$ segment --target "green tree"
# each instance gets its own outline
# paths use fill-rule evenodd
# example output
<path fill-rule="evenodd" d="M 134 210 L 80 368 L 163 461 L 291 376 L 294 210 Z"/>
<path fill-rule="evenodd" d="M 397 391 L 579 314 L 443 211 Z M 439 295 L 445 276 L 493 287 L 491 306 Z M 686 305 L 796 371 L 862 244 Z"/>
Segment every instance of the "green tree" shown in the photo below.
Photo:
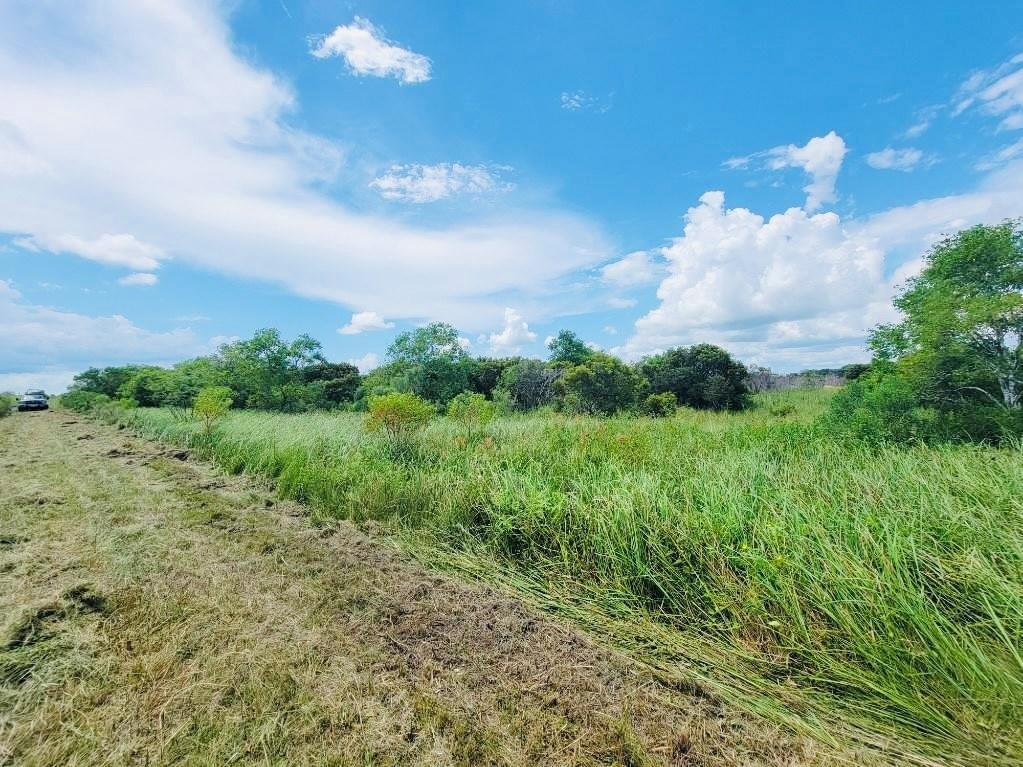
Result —
<path fill-rule="evenodd" d="M 409 389 L 424 399 L 443 405 L 461 391 L 468 389 L 472 363 L 455 328 L 448 324 L 436 322 L 398 335 L 387 350 L 389 364 L 376 377 L 382 379 L 385 373 L 389 376 L 388 384 L 396 390 Z"/>
<path fill-rule="evenodd" d="M 590 357 L 580 364 L 569 368 L 558 382 L 564 393 L 564 402 L 569 409 L 595 414 L 611 414 L 635 408 L 642 382 L 638 374 L 630 367 L 617 358 L 603 353 L 591 353 Z"/>
<path fill-rule="evenodd" d="M 75 390 L 82 390 L 102 394 L 112 399 L 118 397 L 120 388 L 136 373 L 142 368 L 138 366 L 112 366 L 103 368 L 92 367 L 75 376 L 70 389 Z"/>
<path fill-rule="evenodd" d="M 870 438 L 895 440 L 972 439 L 997 441 L 1006 435 L 1023 433 L 1023 222 L 1016 220 L 993 226 L 978 225 L 941 240 L 926 256 L 923 271 L 906 285 L 894 303 L 904 316 L 900 323 L 877 327 L 870 339 L 876 357 L 871 370 L 849 385 L 833 402 L 830 414 L 832 422 Z"/>
<path fill-rule="evenodd" d="M 911 280 L 894 302 L 905 318 L 900 324 L 878 327 L 870 342 L 880 360 L 898 360 L 903 373 L 919 379 L 929 398 L 947 408 L 970 402 L 991 403 L 1007 409 L 1023 407 L 1023 219 L 994 226 L 974 226 L 938 243 L 926 257 L 923 272 Z"/>
<path fill-rule="evenodd" d="M 639 366 L 640 373 L 646 378 L 652 393 L 670 392 L 675 395 L 679 404 L 697 409 L 738 410 L 748 405 L 747 372 L 745 366 L 735 360 L 722 348 L 709 344 L 700 344 L 690 347 L 679 347 L 645 359 Z"/>
<path fill-rule="evenodd" d="M 575 333 L 569 330 L 562 330 L 546 344 L 550 354 L 549 361 L 553 364 L 561 363 L 571 365 L 578 365 L 590 358 L 595 352 L 587 346 L 585 342 Z"/>
<path fill-rule="evenodd" d="M 454 397 L 449 403 L 447 411 L 447 416 L 461 423 L 466 428 L 468 439 L 473 440 L 474 432 L 478 433 L 492 420 L 495 414 L 495 408 L 494 403 L 490 401 L 482 394 L 474 392 L 462 392 Z"/>
<path fill-rule="evenodd" d="M 521 359 L 503 371 L 498 388 L 494 390 L 508 399 L 513 407 L 520 410 L 530 410 L 550 404 L 555 396 L 555 385 L 564 370 L 545 365 L 542 361 L 533 359 Z"/>
<path fill-rule="evenodd" d="M 252 338 L 221 346 L 219 353 L 227 381 L 232 389 L 240 395 L 246 406 L 265 409 L 288 410 L 301 405 L 308 391 L 304 386 L 305 369 L 324 362 L 318 341 L 304 334 L 289 343 L 282 338 L 278 330 L 271 328 L 257 331 Z"/>
<path fill-rule="evenodd" d="M 354 400 L 362 379 L 358 369 L 355 365 L 348 363 L 330 363 L 325 362 L 315 364 L 305 369 L 304 374 L 305 381 L 319 386 L 321 401 L 327 405 L 336 405 Z"/>
<path fill-rule="evenodd" d="M 508 358 L 481 358 L 472 359 L 469 369 L 469 386 L 472 391 L 482 394 L 489 399 L 493 397 L 494 392 L 499 385 L 504 371 L 521 361 L 520 357 Z"/>
<path fill-rule="evenodd" d="M 212 432 L 214 425 L 227 414 L 232 404 L 231 391 L 228 387 L 220 386 L 212 386 L 202 389 L 196 396 L 192 409 L 194 416 L 202 422 L 204 434 L 208 437 Z"/>
<path fill-rule="evenodd" d="M 119 399 L 132 401 L 141 407 L 157 407 L 163 404 L 168 379 L 172 374 L 167 369 L 156 367 L 143 367 L 138 369 L 118 388 L 117 395 Z"/>

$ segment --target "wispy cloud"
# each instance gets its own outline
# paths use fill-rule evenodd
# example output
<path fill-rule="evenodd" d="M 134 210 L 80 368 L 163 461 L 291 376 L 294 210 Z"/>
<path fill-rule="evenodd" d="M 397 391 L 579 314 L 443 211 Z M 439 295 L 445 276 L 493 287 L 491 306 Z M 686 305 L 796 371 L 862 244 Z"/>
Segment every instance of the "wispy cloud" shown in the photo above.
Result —
<path fill-rule="evenodd" d="M 158 277 L 153 273 L 136 272 L 120 278 L 117 282 L 123 286 L 151 286 L 158 283 Z"/>
<path fill-rule="evenodd" d="M 394 77 L 404 84 L 423 83 L 431 78 L 431 61 L 426 56 L 413 52 L 386 39 L 382 30 L 366 19 L 356 16 L 351 24 L 339 26 L 330 34 L 315 41 L 310 53 L 317 58 L 342 57 L 354 74 L 378 77 Z"/>
<path fill-rule="evenodd" d="M 909 172 L 921 165 L 926 167 L 935 163 L 937 159 L 915 148 L 906 148 L 898 149 L 887 147 L 885 149 L 867 154 L 865 158 L 866 163 L 875 169 L 894 170 Z"/>
<path fill-rule="evenodd" d="M 157 247 L 139 240 L 131 234 L 103 234 L 93 240 L 69 234 L 38 234 L 15 240 L 15 244 L 24 248 L 37 251 L 42 250 L 58 253 L 72 254 L 83 258 L 101 263 L 141 270 L 153 270 L 159 268 L 161 259 L 165 258 L 163 251 Z"/>
<path fill-rule="evenodd" d="M 422 204 L 434 202 L 460 194 L 482 194 L 508 191 L 514 188 L 513 184 L 503 181 L 501 176 L 512 169 L 507 166 L 465 165 L 457 163 L 443 163 L 434 165 L 394 165 L 386 173 L 372 181 L 369 185 L 375 189 L 386 199 Z"/>
<path fill-rule="evenodd" d="M 953 110 L 953 116 L 956 116 L 975 106 L 988 114 L 1000 118 L 999 128 L 1003 130 L 1012 130 L 1023 129 L 1023 53 L 1019 53 L 995 68 L 975 72 L 960 87 Z"/>
<path fill-rule="evenodd" d="M 588 111 L 602 114 L 608 112 L 612 108 L 613 92 L 602 98 L 582 90 L 567 92 L 562 92 L 560 96 L 561 108 L 570 111 Z"/>

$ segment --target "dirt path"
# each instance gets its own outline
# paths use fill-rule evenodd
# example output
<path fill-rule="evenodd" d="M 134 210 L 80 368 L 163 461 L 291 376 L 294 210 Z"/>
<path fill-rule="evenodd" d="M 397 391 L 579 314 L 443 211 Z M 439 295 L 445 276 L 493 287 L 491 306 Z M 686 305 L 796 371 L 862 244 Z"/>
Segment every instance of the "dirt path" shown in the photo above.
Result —
<path fill-rule="evenodd" d="M 0 421 L 0 764 L 39 765 L 277 764 L 368 765 L 810 764 L 827 761 L 804 744 L 721 708 L 712 700 L 665 687 L 582 637 L 505 597 L 424 570 L 346 523 L 325 531 L 308 526 L 300 506 L 280 501 L 253 481 L 219 475 L 209 467 L 114 429 L 61 412 L 19 415 Z"/>

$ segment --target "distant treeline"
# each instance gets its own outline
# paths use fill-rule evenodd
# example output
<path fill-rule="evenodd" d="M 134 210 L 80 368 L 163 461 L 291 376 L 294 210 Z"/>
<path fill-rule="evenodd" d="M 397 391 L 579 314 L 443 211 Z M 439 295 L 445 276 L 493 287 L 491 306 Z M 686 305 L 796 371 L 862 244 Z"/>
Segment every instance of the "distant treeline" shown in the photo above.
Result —
<path fill-rule="evenodd" d="M 563 330 L 549 343 L 547 360 L 519 357 L 495 358 L 470 356 L 462 346 L 456 329 L 444 323 L 435 323 L 398 335 L 387 350 L 387 363 L 363 376 L 353 364 L 330 362 L 322 355 L 320 343 L 306 334 L 288 342 L 276 329 L 259 330 L 252 338 L 224 345 L 215 354 L 185 361 L 172 367 L 134 366 L 91 368 L 75 377 L 68 401 L 108 398 L 128 406 L 157 407 L 161 406 L 190 407 L 200 391 L 211 386 L 228 387 L 234 407 L 294 412 L 315 409 L 364 409 L 370 397 L 393 392 L 411 392 L 443 409 L 461 392 L 481 394 L 504 411 L 524 411 L 547 407 L 563 411 L 599 414 L 634 411 L 663 416 L 681 405 L 698 409 L 739 410 L 747 406 L 751 392 L 802 385 L 837 385 L 861 373 L 865 365 L 779 376 L 762 367 L 747 368 L 721 348 L 708 344 L 675 348 L 630 365 L 613 356 L 591 349 L 573 331 Z"/>

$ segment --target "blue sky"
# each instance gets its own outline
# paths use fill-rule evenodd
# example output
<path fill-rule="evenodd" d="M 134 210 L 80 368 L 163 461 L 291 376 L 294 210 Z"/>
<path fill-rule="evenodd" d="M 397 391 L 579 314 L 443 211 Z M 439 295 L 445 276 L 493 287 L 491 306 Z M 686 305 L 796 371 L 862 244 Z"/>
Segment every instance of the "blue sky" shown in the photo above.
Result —
<path fill-rule="evenodd" d="M 0 388 L 62 387 L 74 372 L 92 364 L 177 361 L 268 325 L 316 336 L 330 358 L 374 365 L 395 333 L 431 320 L 451 321 L 475 354 L 543 354 L 544 339 L 564 326 L 628 360 L 680 343 L 718 342 L 743 359 L 784 371 L 864 360 L 863 339 L 870 326 L 893 318 L 889 299 L 938 235 L 966 225 L 1023 214 L 1023 3 L 788 3 L 784 8 L 745 3 L 403 2 L 97 0 L 79 3 L 13 2 L 0 4 L 0 341 Z"/>

